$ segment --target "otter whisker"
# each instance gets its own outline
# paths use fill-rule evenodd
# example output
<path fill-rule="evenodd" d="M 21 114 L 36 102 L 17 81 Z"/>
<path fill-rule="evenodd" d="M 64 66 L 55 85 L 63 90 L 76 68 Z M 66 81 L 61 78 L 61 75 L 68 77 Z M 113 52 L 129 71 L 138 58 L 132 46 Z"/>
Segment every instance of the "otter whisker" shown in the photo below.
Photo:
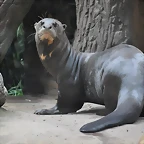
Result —
<path fill-rule="evenodd" d="M 39 16 L 38 16 L 42 21 L 43 17 Z"/>
<path fill-rule="evenodd" d="M 27 38 L 29 38 L 31 36 L 35 35 L 35 33 L 30 34 Z"/>
<path fill-rule="evenodd" d="M 45 17 L 42 13 L 42 17 L 45 18 Z"/>
<path fill-rule="evenodd" d="M 47 10 L 45 13 L 45 19 L 47 16 Z"/>
<path fill-rule="evenodd" d="M 46 16 L 47 17 L 49 15 L 47 11 Z"/>

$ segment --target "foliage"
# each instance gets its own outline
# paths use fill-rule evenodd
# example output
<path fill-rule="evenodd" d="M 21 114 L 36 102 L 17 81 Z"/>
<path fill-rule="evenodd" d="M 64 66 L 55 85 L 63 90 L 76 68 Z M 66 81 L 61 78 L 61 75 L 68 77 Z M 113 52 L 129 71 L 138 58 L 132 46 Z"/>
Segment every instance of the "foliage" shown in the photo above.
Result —
<path fill-rule="evenodd" d="M 23 94 L 22 88 L 23 90 L 22 85 L 21 81 L 20 81 L 17 86 L 13 87 L 12 87 L 8 90 L 8 94 L 14 96 L 22 96 Z"/>
<path fill-rule="evenodd" d="M 23 53 L 25 49 L 25 45 L 24 43 L 25 39 L 25 35 L 23 27 L 23 23 L 21 23 L 18 28 L 17 31 L 16 36 L 12 43 L 12 44 L 9 49 L 6 56 L 5 57 L 1 65 L 1 67 L 0 69 L 2 73 L 5 80 L 5 86 L 7 87 L 9 95 L 11 95 L 18 96 L 23 95 L 23 91 L 22 80 L 24 75 L 24 71 Z"/>
<path fill-rule="evenodd" d="M 23 23 L 21 23 L 17 30 L 17 40 L 15 44 L 16 53 L 14 53 L 15 55 L 14 56 L 17 60 L 21 60 L 20 57 L 20 55 L 24 52 L 25 48 L 24 41 L 25 39 L 24 34 Z"/>

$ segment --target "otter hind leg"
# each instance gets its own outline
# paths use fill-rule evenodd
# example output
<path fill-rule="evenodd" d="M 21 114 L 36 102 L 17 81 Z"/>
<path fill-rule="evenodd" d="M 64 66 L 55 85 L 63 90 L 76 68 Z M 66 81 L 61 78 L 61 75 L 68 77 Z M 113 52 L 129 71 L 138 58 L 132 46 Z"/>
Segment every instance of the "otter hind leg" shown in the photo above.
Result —
<path fill-rule="evenodd" d="M 86 124 L 80 128 L 80 132 L 87 133 L 92 133 L 97 132 L 110 128 L 123 125 L 126 124 L 131 124 L 135 122 L 138 118 L 139 117 L 143 107 L 143 103 L 142 101 L 140 106 L 139 101 L 132 97 L 131 99 L 129 96 L 129 98 L 122 102 L 123 103 L 118 104 L 116 109 L 111 113 L 104 117 L 96 121 Z"/>

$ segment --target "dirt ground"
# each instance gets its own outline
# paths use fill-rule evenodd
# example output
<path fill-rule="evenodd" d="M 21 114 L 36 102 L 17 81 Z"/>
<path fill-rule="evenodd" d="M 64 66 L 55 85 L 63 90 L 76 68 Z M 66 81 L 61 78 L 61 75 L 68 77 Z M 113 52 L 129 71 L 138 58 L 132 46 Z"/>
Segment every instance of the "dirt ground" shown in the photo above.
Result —
<path fill-rule="evenodd" d="M 93 134 L 84 134 L 79 132 L 79 128 L 84 124 L 95 120 L 100 118 L 102 116 L 96 115 L 105 110 L 102 106 L 91 104 L 85 104 L 78 114 L 59 115 L 53 116 L 41 116 L 33 114 L 36 109 L 47 108 L 52 107 L 55 103 L 54 97 L 56 96 L 56 92 L 52 91 L 49 95 L 53 96 L 53 98 L 47 96 L 39 98 L 32 97 L 28 96 L 20 97 L 9 97 L 6 104 L 0 110 L 0 144 L 60 144 L 58 143 L 65 144 L 75 144 L 73 143 L 80 144 L 137 144 L 141 136 L 144 135 L 144 121 L 141 117 L 137 123 L 123 126 L 106 130 L 105 131 Z"/>

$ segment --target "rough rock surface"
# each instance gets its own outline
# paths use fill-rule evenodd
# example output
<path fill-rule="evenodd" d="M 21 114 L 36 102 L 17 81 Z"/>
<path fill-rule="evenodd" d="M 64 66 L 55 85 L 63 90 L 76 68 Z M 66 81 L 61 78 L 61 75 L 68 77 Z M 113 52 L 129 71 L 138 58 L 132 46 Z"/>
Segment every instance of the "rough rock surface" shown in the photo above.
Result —
<path fill-rule="evenodd" d="M 3 78 L 0 72 L 0 107 L 4 105 L 6 100 L 6 97 L 8 94 L 6 87 L 4 85 Z"/>

